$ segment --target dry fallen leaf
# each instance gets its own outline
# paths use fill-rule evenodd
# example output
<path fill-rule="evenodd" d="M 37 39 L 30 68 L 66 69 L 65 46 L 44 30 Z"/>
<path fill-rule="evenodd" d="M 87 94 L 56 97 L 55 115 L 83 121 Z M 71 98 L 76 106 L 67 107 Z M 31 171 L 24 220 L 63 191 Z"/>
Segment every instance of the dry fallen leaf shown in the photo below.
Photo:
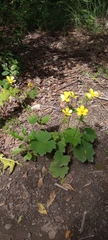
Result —
<path fill-rule="evenodd" d="M 71 230 L 66 230 L 65 237 L 65 239 L 69 238 L 71 234 Z"/>
<path fill-rule="evenodd" d="M 43 166 L 42 169 L 42 174 L 45 174 L 47 170 L 45 166 Z"/>
<path fill-rule="evenodd" d="M 22 177 L 23 178 L 27 178 L 28 176 L 28 172 L 26 171 Z"/>
<path fill-rule="evenodd" d="M 49 199 L 47 201 L 47 208 L 52 204 L 56 196 L 56 194 L 54 190 L 53 190 L 50 195 Z"/>
<path fill-rule="evenodd" d="M 0 207 L 4 205 L 4 203 L 0 203 Z"/>
<path fill-rule="evenodd" d="M 66 201 L 67 202 L 68 202 L 73 198 L 71 196 L 67 198 Z"/>
<path fill-rule="evenodd" d="M 47 212 L 43 204 L 39 203 L 38 204 L 38 211 L 40 214 L 44 214 L 47 215 Z"/>
<path fill-rule="evenodd" d="M 39 110 L 41 108 L 40 105 L 41 104 L 36 104 L 32 106 L 31 109 L 32 110 L 36 110 L 34 109 Z"/>
<path fill-rule="evenodd" d="M 70 173 L 66 176 L 65 183 L 71 184 L 73 180 L 73 177 L 71 173 Z"/>
<path fill-rule="evenodd" d="M 38 188 L 41 188 L 43 184 L 43 178 L 40 178 L 38 182 Z"/>
<path fill-rule="evenodd" d="M 23 217 L 22 215 L 20 216 L 19 217 L 17 222 L 20 223 L 22 221 Z"/>
<path fill-rule="evenodd" d="M 67 183 L 64 183 L 62 184 L 64 188 L 65 187 L 67 189 L 72 190 L 76 192 L 76 191 L 71 185 Z"/>

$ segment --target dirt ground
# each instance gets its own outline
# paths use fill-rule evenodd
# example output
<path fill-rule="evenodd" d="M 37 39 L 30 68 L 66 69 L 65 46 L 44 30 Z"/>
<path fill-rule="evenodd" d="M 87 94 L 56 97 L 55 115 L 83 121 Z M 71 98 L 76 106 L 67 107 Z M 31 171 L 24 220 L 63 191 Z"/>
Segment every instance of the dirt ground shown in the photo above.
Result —
<path fill-rule="evenodd" d="M 23 90 L 28 81 L 33 81 L 38 90 L 38 96 L 29 104 L 34 108 L 30 114 L 38 113 L 40 117 L 46 114 L 51 114 L 51 121 L 48 123 L 47 128 L 57 128 L 61 122 L 62 116 L 60 104 L 60 95 L 64 90 L 74 91 L 78 94 L 81 95 L 91 87 L 99 92 L 99 98 L 92 101 L 89 107 L 89 113 L 86 118 L 86 123 L 97 131 L 98 139 L 94 146 L 95 149 L 94 162 L 84 164 L 80 162 L 71 155 L 71 162 L 70 169 L 65 181 L 68 186 L 73 186 L 70 189 L 62 188 L 60 179 L 54 179 L 48 169 L 51 161 L 51 156 L 38 157 L 37 162 L 24 162 L 21 155 L 16 156 L 15 159 L 22 163 L 23 167 L 17 166 L 10 176 L 8 170 L 1 172 L 0 179 L 0 240 L 46 240 L 50 239 L 59 240 L 108 240 L 108 135 L 106 134 L 108 131 L 108 37 L 107 33 L 103 34 L 93 35 L 78 30 L 72 31 L 68 31 L 65 33 L 46 33 L 37 31 L 29 34 L 24 38 L 24 47 L 13 51 L 22 56 L 24 65 L 23 76 L 19 78 L 18 84 Z M 9 103 L 5 111 L 3 124 L 0 130 L 0 145 L 1 151 L 6 157 L 11 155 L 12 149 L 18 146 L 18 141 L 12 138 L 6 131 L 9 127 L 20 132 L 23 125 L 30 131 L 32 127 L 36 129 L 36 125 L 32 126 L 28 123 L 26 118 L 28 114 L 25 108 L 15 108 L 15 103 Z M 43 204 L 48 214 L 43 214 L 39 213 L 38 204 Z M 76 125 L 75 119 L 71 119 L 70 126 Z M 53 199 L 50 206 L 48 204 L 48 199 Z M 15 117 L 14 122 L 10 121 Z M 8 118 L 9 123 L 5 122 Z M 40 179 L 43 179 L 42 183 Z"/>

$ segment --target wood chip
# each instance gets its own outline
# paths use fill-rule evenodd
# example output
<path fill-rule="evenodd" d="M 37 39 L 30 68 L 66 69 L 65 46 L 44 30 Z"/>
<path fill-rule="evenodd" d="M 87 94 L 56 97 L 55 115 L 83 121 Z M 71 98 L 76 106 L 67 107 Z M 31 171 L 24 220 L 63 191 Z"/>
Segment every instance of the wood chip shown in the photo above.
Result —
<path fill-rule="evenodd" d="M 41 188 L 43 184 L 43 178 L 40 178 L 38 182 L 38 188 Z"/>

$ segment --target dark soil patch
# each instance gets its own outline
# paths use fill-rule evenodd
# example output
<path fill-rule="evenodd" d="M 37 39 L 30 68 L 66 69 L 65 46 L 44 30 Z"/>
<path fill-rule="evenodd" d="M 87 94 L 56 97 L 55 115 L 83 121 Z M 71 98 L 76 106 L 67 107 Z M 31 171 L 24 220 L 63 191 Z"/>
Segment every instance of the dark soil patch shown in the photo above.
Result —
<path fill-rule="evenodd" d="M 86 119 L 87 124 L 96 129 L 98 136 L 98 141 L 95 145 L 94 164 L 87 163 L 83 164 L 73 157 L 69 172 L 66 178 L 66 182 L 72 186 L 75 190 L 65 190 L 56 184 L 60 184 L 60 179 L 53 179 L 48 169 L 52 159 L 46 157 L 38 157 L 37 161 L 24 163 L 22 156 L 16 156 L 16 159 L 22 163 L 23 167 L 17 166 L 10 177 L 7 170 L 0 174 L 0 240 L 46 240 L 50 239 L 61 240 L 66 239 L 66 231 L 70 229 L 71 233 L 67 240 L 107 240 L 108 238 L 108 145 L 108 137 L 106 133 L 108 130 L 108 76 L 106 70 L 108 67 L 107 58 L 108 60 L 108 35 L 95 37 L 75 31 L 77 32 L 69 32 L 65 37 L 59 34 L 54 35 L 36 32 L 25 38 L 25 50 L 15 50 L 22 55 L 26 65 L 23 79 L 20 78 L 19 83 L 24 89 L 27 82 L 31 79 L 39 89 L 39 93 L 37 97 L 31 104 L 31 106 L 38 105 L 39 108 L 33 110 L 32 114 L 37 112 L 41 116 L 46 114 L 51 114 L 51 121 L 46 128 L 56 127 L 59 126 L 62 117 L 59 98 L 60 94 L 66 90 L 72 90 L 81 95 L 91 87 L 100 92 L 100 98 L 93 101 L 89 107 L 89 115 Z M 1 128 L 0 138 L 1 151 L 6 156 L 10 156 L 11 150 L 19 144 L 18 141 L 15 140 Z M 29 132 L 32 128 L 26 119 L 27 114 L 26 110 L 20 110 L 15 113 L 20 123 L 16 122 L 10 127 L 21 132 L 21 126 L 26 126 Z M 57 196 L 47 210 L 47 202 L 53 190 Z M 42 203 L 45 207 L 47 211 L 47 215 L 40 214 L 38 211 L 38 203 Z M 43 175 L 42 170 L 44 166 L 47 171 L 43 179 L 43 184 L 39 188 L 39 180 Z M 76 124 L 75 119 L 71 119 L 70 125 L 73 126 Z M 32 127 L 37 129 L 37 124 Z"/>

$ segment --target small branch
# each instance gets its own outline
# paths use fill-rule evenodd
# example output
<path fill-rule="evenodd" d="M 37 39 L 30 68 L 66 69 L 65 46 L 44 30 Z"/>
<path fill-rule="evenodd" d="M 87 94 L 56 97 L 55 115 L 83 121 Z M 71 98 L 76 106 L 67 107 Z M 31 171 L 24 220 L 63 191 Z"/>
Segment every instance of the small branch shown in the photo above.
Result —
<path fill-rule="evenodd" d="M 91 181 L 89 182 L 82 187 L 86 187 L 90 185 L 91 183 Z"/>
<path fill-rule="evenodd" d="M 67 189 L 59 184 L 57 183 L 54 184 L 54 185 L 67 191 L 69 189 Z"/>
<path fill-rule="evenodd" d="M 79 233 L 82 233 L 84 229 L 85 219 L 87 212 L 88 211 L 84 211 L 81 224 L 81 227 L 79 231 L 81 232 Z"/>
<path fill-rule="evenodd" d="M 80 240 L 86 239 L 94 237 L 94 235 L 88 235 L 90 236 L 86 236 L 79 239 Z"/>

